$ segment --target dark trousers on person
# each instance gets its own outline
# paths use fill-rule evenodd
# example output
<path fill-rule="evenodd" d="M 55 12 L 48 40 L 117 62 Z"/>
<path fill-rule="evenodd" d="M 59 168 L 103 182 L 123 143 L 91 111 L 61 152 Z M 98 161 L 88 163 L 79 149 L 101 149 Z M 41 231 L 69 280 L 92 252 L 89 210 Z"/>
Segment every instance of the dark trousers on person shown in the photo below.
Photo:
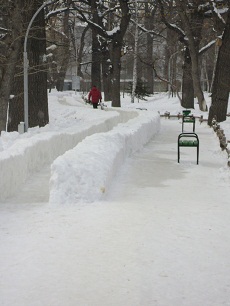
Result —
<path fill-rule="evenodd" d="M 98 103 L 98 102 L 94 103 L 93 104 L 93 108 L 97 109 Z"/>

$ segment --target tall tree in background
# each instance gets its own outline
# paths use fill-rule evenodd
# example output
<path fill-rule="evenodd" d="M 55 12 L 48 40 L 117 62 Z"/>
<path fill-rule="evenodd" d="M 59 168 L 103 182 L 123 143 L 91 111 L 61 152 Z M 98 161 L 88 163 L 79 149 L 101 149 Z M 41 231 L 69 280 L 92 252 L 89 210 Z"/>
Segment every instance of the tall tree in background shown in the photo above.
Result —
<path fill-rule="evenodd" d="M 144 3 L 145 7 L 144 24 L 146 29 L 151 31 L 154 27 L 155 10 L 155 6 L 154 6 L 149 3 Z M 147 43 L 146 52 L 146 58 L 147 62 L 152 62 L 153 58 L 153 35 L 149 34 L 151 33 L 146 33 L 146 39 Z M 154 76 L 152 67 L 149 66 L 149 64 L 146 68 L 146 76 L 148 87 L 148 91 L 151 95 L 154 91 Z"/>
<path fill-rule="evenodd" d="M 112 99 L 112 75 L 111 71 L 112 67 L 111 63 L 109 47 L 109 42 L 106 38 L 101 36 L 100 38 L 102 57 L 102 72 L 104 96 L 104 100 L 107 101 L 111 101 Z M 108 9 L 109 13 L 107 14 L 105 24 L 105 28 L 109 31 L 117 18 L 113 12 L 114 11 L 117 4 L 117 0 L 111 0 L 109 1 L 108 2 Z"/>
<path fill-rule="evenodd" d="M 29 127 L 40 126 L 44 126 L 49 122 L 48 109 L 47 82 L 47 76 L 46 65 L 44 61 L 46 52 L 46 44 L 45 25 L 44 10 L 42 10 L 35 19 L 30 31 L 29 32 L 27 47 L 29 67 L 28 70 L 28 105 Z M 21 48 L 19 55 L 20 61 L 15 74 L 12 90 L 14 97 L 11 101 L 9 111 L 9 123 L 8 127 L 9 131 L 13 131 L 17 130 L 19 122 L 24 121 L 23 79 L 22 58 L 23 45 Z M 28 0 L 23 0 L 23 9 L 22 18 L 25 26 L 27 26 L 35 13 L 41 6 L 44 2 L 41 0 L 34 1 Z M 24 34 L 26 30 L 24 27 Z"/>
<path fill-rule="evenodd" d="M 192 65 L 192 61 L 190 53 L 190 49 L 188 44 L 188 40 L 185 33 L 184 29 L 183 24 L 180 17 L 178 8 L 173 1 L 169 1 L 165 2 L 164 0 L 158 0 L 162 20 L 169 29 L 168 33 L 170 36 L 170 32 L 174 31 L 178 35 L 178 39 L 179 45 L 182 44 L 180 49 L 184 48 L 184 58 L 182 80 L 182 96 L 181 105 L 186 108 L 194 108 L 194 89 L 193 84 Z M 183 12 L 189 14 L 190 14 L 191 10 L 190 12 L 189 8 Z M 189 20 L 187 15 L 187 22 L 189 26 Z M 194 40 L 193 36 L 191 40 Z M 170 66 L 170 60 L 169 63 Z M 170 76 L 167 77 L 170 78 Z M 176 50 L 175 53 L 176 55 Z"/>
<path fill-rule="evenodd" d="M 198 5 L 201 1 L 194 0 L 193 6 L 189 8 L 193 11 L 190 15 L 190 19 L 186 11 L 188 8 L 188 4 L 184 3 L 179 0 L 175 0 L 177 8 L 186 36 L 188 40 L 188 46 L 191 59 L 192 75 L 193 82 L 194 92 L 197 97 L 200 109 L 200 110 L 205 111 L 207 110 L 206 102 L 204 96 L 201 86 L 200 74 L 198 54 L 199 54 L 199 45 L 201 38 L 201 32 L 203 24 L 204 17 L 202 13 L 199 13 Z"/>
<path fill-rule="evenodd" d="M 228 9 L 228 12 L 226 24 L 224 32 L 222 39 L 222 43 L 219 49 L 219 52 L 217 60 L 212 91 L 212 101 L 211 106 L 209 111 L 208 124 L 211 125 L 212 123 L 212 119 L 215 117 L 218 122 L 226 121 L 226 118 L 230 88 L 230 29 L 230 9 Z"/>
<path fill-rule="evenodd" d="M 181 103 L 182 107 L 187 108 L 194 108 L 194 90 L 192 74 L 192 66 L 190 52 L 188 47 L 186 45 L 184 52 L 183 74 L 182 79 L 182 101 Z"/>
<path fill-rule="evenodd" d="M 92 86 L 94 85 L 101 90 L 101 60 L 102 62 L 101 53 L 100 43 L 99 41 L 97 29 L 94 27 L 91 28 L 92 34 L 92 54 L 91 75 L 91 80 Z M 98 13 L 98 3 L 95 1 L 91 1 L 92 22 L 100 25 L 101 27 L 102 22 L 101 18 Z"/>
<path fill-rule="evenodd" d="M 58 47 L 52 52 L 53 58 L 52 63 L 56 63 L 50 67 L 53 75 L 52 78 L 55 85 L 58 91 L 63 91 L 64 83 L 65 76 L 68 68 L 69 60 L 71 56 L 70 50 L 71 36 L 70 8 L 71 0 L 65 0 L 60 7 L 60 3 L 58 1 L 54 2 L 46 11 L 52 10 L 52 12 L 49 12 L 47 19 L 48 19 L 48 27 L 47 36 L 49 41 L 49 45 L 54 44 Z"/>
<path fill-rule="evenodd" d="M 33 15 L 44 2 L 41 0 L 20 0 L 15 2 L 9 1 L 4 1 L 1 3 L 5 6 L 6 34 L 3 39 L 4 43 L 0 50 L 3 61 L 1 65 L 0 96 L 0 119 L 1 131 L 5 130 L 7 121 L 7 107 L 10 96 L 8 124 L 8 131 L 14 131 L 18 129 L 18 124 L 24 120 L 24 106 L 23 75 L 23 46 L 26 29 Z M 29 61 L 29 89 L 28 93 L 29 105 L 29 126 L 43 126 L 49 121 L 48 114 L 47 82 L 46 71 L 46 67 L 43 60 L 46 51 L 45 28 L 44 13 L 42 10 L 35 20 L 28 37 L 27 49 Z"/>
<path fill-rule="evenodd" d="M 112 66 L 111 72 L 112 76 L 112 106 L 116 107 L 120 107 L 120 80 L 121 62 L 122 48 L 124 36 L 128 27 L 130 19 L 130 15 L 128 3 L 129 2 L 125 1 L 119 0 L 121 15 L 120 19 L 119 26 L 116 27 L 117 29 L 112 36 L 109 44 L 110 58 Z"/>
<path fill-rule="evenodd" d="M 138 26 L 138 4 L 137 0 L 135 0 L 134 4 L 135 8 L 134 18 L 135 20 L 134 38 L 134 46 L 133 71 L 132 92 L 131 90 L 131 103 L 134 103 L 136 89 L 137 83 L 137 77 L 138 79 L 137 73 L 137 69 L 138 51 L 138 33 L 139 35 Z"/>
<path fill-rule="evenodd" d="M 200 109 L 200 110 L 205 111 L 207 110 L 206 103 L 203 92 L 201 87 L 198 55 L 199 53 L 199 44 L 201 40 L 201 32 L 204 18 L 202 13 L 199 12 L 198 2 L 195 0 L 189 3 L 187 1 L 183 2 L 179 0 L 175 0 L 176 7 L 174 8 L 177 10 L 178 16 L 180 20 L 180 24 L 182 28 L 181 32 L 182 34 L 183 40 L 186 46 L 185 59 L 185 63 L 184 67 L 186 70 L 187 75 L 189 75 L 190 64 L 191 66 L 191 76 L 192 76 L 194 92 L 197 97 Z M 183 81 L 189 81 L 188 78 L 184 77 Z M 191 99 L 191 91 L 189 96 Z M 184 99 L 187 98 L 185 94 Z"/>
<path fill-rule="evenodd" d="M 110 64 L 110 71 L 112 86 L 111 93 L 112 91 L 112 107 L 120 107 L 120 80 L 121 60 L 124 35 L 125 35 L 130 19 L 129 5 L 127 1 L 119 0 L 119 4 L 113 8 L 113 11 L 117 16 L 115 23 L 111 25 L 111 29 L 107 29 L 107 17 L 110 11 L 107 3 L 101 2 L 94 2 L 98 5 L 95 10 L 95 14 L 97 14 L 98 23 L 92 22 L 96 19 L 89 18 L 90 15 L 81 10 L 76 6 L 73 7 L 79 12 L 79 18 L 80 20 L 88 23 L 90 27 L 96 31 L 98 38 L 99 36 L 103 39 L 106 39 L 108 42 L 108 48 Z M 87 0 L 83 3 L 87 3 L 91 7 L 92 0 Z M 103 21 L 100 17 L 104 17 Z"/>
<path fill-rule="evenodd" d="M 22 47 L 23 24 L 22 23 L 21 13 L 23 9 L 23 2 L 22 0 L 14 2 L 6 0 L 1 0 L 0 3 L 1 8 L 0 29 L 0 132 L 6 130 L 7 126 L 8 105 L 10 97 L 13 93 L 11 89 L 13 82 L 16 66 L 20 50 Z"/>

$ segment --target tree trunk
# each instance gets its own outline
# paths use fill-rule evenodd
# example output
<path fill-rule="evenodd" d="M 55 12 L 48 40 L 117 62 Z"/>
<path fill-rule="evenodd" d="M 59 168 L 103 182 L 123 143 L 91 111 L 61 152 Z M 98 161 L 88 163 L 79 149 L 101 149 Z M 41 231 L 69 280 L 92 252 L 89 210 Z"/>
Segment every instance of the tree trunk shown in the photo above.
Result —
<path fill-rule="evenodd" d="M 190 50 L 186 47 L 186 48 L 184 56 L 183 77 L 182 80 L 182 107 L 187 108 L 194 108 L 194 96 L 193 81 L 191 72 L 191 68 L 192 64 L 191 63 L 191 59 L 189 51 Z"/>
<path fill-rule="evenodd" d="M 153 18 L 154 18 L 155 11 L 153 9 L 150 16 L 149 12 L 150 8 L 148 3 L 145 3 L 145 18 L 144 20 L 146 29 L 153 30 L 154 26 Z M 148 91 L 149 94 L 153 94 L 154 92 L 154 83 L 153 70 L 151 66 L 147 64 L 146 69 L 146 77 L 147 81 Z M 153 37 L 148 33 L 147 32 L 146 43 L 147 41 L 146 54 L 147 63 L 151 63 L 153 60 Z M 151 15 L 151 19 L 150 17 Z"/>
<path fill-rule="evenodd" d="M 102 71 L 103 85 L 104 97 L 104 101 L 110 101 L 112 100 L 112 96 L 111 92 L 112 88 L 111 79 L 110 69 L 111 63 L 109 56 L 108 47 L 106 42 L 106 45 L 102 51 Z"/>
<path fill-rule="evenodd" d="M 137 68 L 138 50 L 138 24 L 137 26 L 138 20 L 138 15 L 137 17 L 138 11 L 137 4 L 137 0 L 135 0 L 135 19 L 136 23 L 135 26 L 134 43 L 134 52 L 133 69 L 133 79 L 132 86 L 131 99 L 131 103 L 134 103 L 135 97 L 136 88 L 137 84 Z"/>
<path fill-rule="evenodd" d="M 29 121 L 30 127 L 38 126 L 40 127 L 44 126 L 49 123 L 48 104 L 47 81 L 47 67 L 44 61 L 44 56 L 46 53 L 46 41 L 45 22 L 44 9 L 38 15 L 34 25 L 38 27 L 33 33 L 32 31 L 33 37 L 30 43 L 31 43 L 31 53 L 30 66 L 32 66 L 30 79 L 29 86 L 29 108 L 32 110 L 29 110 Z M 43 3 L 43 0 L 39 0 L 35 7 L 36 11 Z"/>
<path fill-rule="evenodd" d="M 112 106 L 115 107 L 119 107 L 121 106 L 120 101 L 120 79 L 121 59 L 121 45 L 116 42 L 116 41 L 111 44 L 112 45 L 111 48 L 110 53 L 112 64 L 112 80 L 111 78 L 112 86 Z"/>
<path fill-rule="evenodd" d="M 49 122 L 48 109 L 47 79 L 46 65 L 43 60 L 43 55 L 45 55 L 46 51 L 45 26 L 44 11 L 41 11 L 36 18 L 29 33 L 27 48 L 29 62 L 28 79 L 28 105 L 29 127 L 44 126 Z M 23 96 L 23 81 L 22 74 L 19 72 L 15 77 L 14 91 L 16 94 L 10 106 L 10 110 L 9 110 L 11 121 L 9 124 L 9 131 L 13 131 L 17 130 L 19 122 L 23 120 L 24 109 Z M 27 7 L 27 15 L 23 18 L 27 21 L 26 25 L 44 1 L 40 0 L 32 3 L 31 6 Z"/>
<path fill-rule="evenodd" d="M 13 94 L 12 89 L 12 85 L 19 53 L 22 47 L 21 43 L 22 31 L 22 23 L 21 12 L 23 8 L 23 4 L 22 1 L 18 1 L 11 7 L 9 2 L 6 8 L 8 17 L 4 26 L 5 28 L 10 29 L 11 33 L 7 33 L 5 38 L 0 50 L 3 59 L 6 59 L 1 61 L 1 66 L 0 89 L 0 132 L 6 130 L 7 120 L 7 114 L 8 104 L 10 99 L 10 95 Z M 4 22 L 4 17 L 1 21 Z"/>
<path fill-rule="evenodd" d="M 225 30 L 223 35 L 222 44 L 220 47 L 216 65 L 214 80 L 212 90 L 212 103 L 209 111 L 208 124 L 211 125 L 214 116 L 218 122 L 222 122 L 226 120 L 226 116 L 227 112 L 229 95 L 230 89 L 230 51 L 229 53 L 230 47 L 230 9 L 228 13 Z"/>
<path fill-rule="evenodd" d="M 178 10 L 187 38 L 187 45 L 189 49 L 190 53 L 192 68 L 192 73 L 194 92 L 198 100 L 200 111 L 207 111 L 206 103 L 203 92 L 201 86 L 200 78 L 199 63 L 198 57 L 199 45 L 201 37 L 201 32 L 204 18 L 203 14 L 201 14 L 197 11 L 191 12 L 191 22 L 186 13 L 187 8 L 186 3 L 182 2 L 179 0 L 175 0 Z"/>
<path fill-rule="evenodd" d="M 84 29 L 81 35 L 79 51 L 77 55 L 77 50 L 75 56 L 76 57 L 77 69 L 77 76 L 83 77 L 84 76 L 82 72 L 80 63 L 82 62 L 84 48 L 85 46 L 85 40 L 86 34 L 89 29 L 89 28 L 88 24 Z M 75 39 L 74 42 L 76 45 Z"/>
<path fill-rule="evenodd" d="M 195 53 L 193 49 L 194 48 L 190 48 L 190 53 L 192 60 L 192 76 L 193 82 L 194 92 L 197 98 L 199 105 L 200 110 L 203 111 L 207 111 L 206 101 L 205 100 L 203 92 L 201 87 L 200 76 L 199 66 L 198 59 L 198 54 Z"/>
<path fill-rule="evenodd" d="M 148 87 L 147 89 L 149 94 L 153 94 L 154 92 L 154 77 L 153 70 L 151 66 L 147 66 L 146 69 L 146 75 Z M 147 62 L 151 63 L 153 59 L 153 38 L 149 35 L 151 34 L 147 34 Z"/>
<path fill-rule="evenodd" d="M 120 20 L 115 27 L 117 30 L 111 34 L 108 34 L 108 30 L 105 26 L 101 12 L 102 5 L 102 1 L 91 1 L 91 9 L 95 9 L 92 11 L 95 16 L 95 22 L 93 23 L 88 21 L 85 15 L 81 15 L 82 21 L 88 22 L 88 23 L 92 30 L 95 30 L 96 34 L 109 42 L 109 52 L 111 63 L 111 70 L 110 68 L 112 87 L 112 106 L 120 107 L 120 80 L 121 58 L 121 50 L 124 36 L 126 32 L 130 19 L 129 5 L 127 1 L 119 0 L 119 3 L 121 11 L 121 15 Z M 100 15 L 97 9 L 100 5 Z M 98 52 L 102 50 L 96 47 Z M 99 82 L 96 79 L 95 82 Z M 101 63 L 101 57 L 100 60 Z"/>
<path fill-rule="evenodd" d="M 100 91 L 101 89 L 101 54 L 100 45 L 98 39 L 98 31 L 93 26 L 92 31 L 92 57 L 91 76 L 91 80 L 92 84 L 90 85 L 94 86 L 95 85 Z M 91 8 L 93 16 L 93 23 L 98 23 L 99 21 L 99 19 L 97 13 L 97 5 L 96 1 L 92 1 L 91 4 Z"/>
<path fill-rule="evenodd" d="M 14 118 L 12 118 L 9 114 L 8 123 L 7 122 L 7 116 L 8 104 L 9 102 L 9 108 L 11 108 L 14 103 L 15 99 L 15 98 L 10 99 L 10 95 L 15 93 L 12 90 L 12 83 L 14 76 L 15 71 L 15 67 L 18 57 L 19 52 L 21 45 L 19 41 L 19 40 L 14 42 L 14 48 L 10 53 L 9 58 L 8 56 L 9 63 L 5 72 L 3 78 L 1 82 L 0 95 L 0 131 L 6 131 L 4 130 L 10 131 L 9 125 L 13 122 Z M 18 116 L 20 117 L 20 121 L 24 121 L 23 118 L 23 111 L 20 111 L 20 107 L 18 104 Z"/>
<path fill-rule="evenodd" d="M 58 64 L 58 72 L 56 76 L 56 81 L 57 79 L 56 86 L 58 91 L 63 91 L 64 83 L 65 78 L 68 67 L 70 56 L 70 41 L 69 20 L 69 11 L 66 11 L 62 19 L 63 24 L 62 25 L 62 29 L 63 33 L 59 34 L 61 41 L 59 42 L 63 45 L 58 47 L 57 50 L 57 58 L 61 59 Z"/>
<path fill-rule="evenodd" d="M 95 29 L 92 29 L 92 59 L 91 74 L 92 86 L 94 85 L 99 89 L 101 89 L 101 57 L 100 46 L 98 41 L 97 32 Z"/>
<path fill-rule="evenodd" d="M 110 47 L 110 55 L 112 66 L 111 73 L 112 71 L 112 106 L 115 107 L 119 107 L 121 106 L 120 101 L 120 81 L 121 59 L 121 52 L 123 40 L 123 38 L 125 34 L 130 20 L 130 16 L 128 4 L 126 1 L 119 0 L 120 5 L 122 13 L 122 15 L 120 23 L 120 30 L 115 33 L 114 35 L 109 47 Z"/>

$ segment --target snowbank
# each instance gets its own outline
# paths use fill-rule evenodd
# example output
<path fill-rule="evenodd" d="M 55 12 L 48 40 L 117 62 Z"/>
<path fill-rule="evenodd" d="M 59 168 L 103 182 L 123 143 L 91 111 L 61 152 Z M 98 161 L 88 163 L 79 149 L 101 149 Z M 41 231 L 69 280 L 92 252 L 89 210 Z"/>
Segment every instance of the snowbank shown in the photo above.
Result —
<path fill-rule="evenodd" d="M 52 204 L 72 204 L 80 201 L 89 202 L 101 199 L 109 186 L 117 170 L 123 163 L 126 157 L 139 150 L 159 131 L 160 123 L 160 116 L 156 112 L 148 111 L 139 111 L 139 117 L 130 120 L 124 124 L 120 124 L 110 131 L 106 133 L 95 134 L 85 139 L 73 149 L 58 157 L 51 166 L 50 193 L 50 198 L 49 202 Z"/>
<path fill-rule="evenodd" d="M 19 139 L 10 147 L 0 153 L 0 171 L 1 175 L 0 186 L 0 201 L 4 200 L 8 197 L 14 195 L 16 191 L 20 188 L 28 177 L 34 172 L 38 170 L 45 165 L 50 163 L 60 155 L 61 155 L 66 151 L 74 147 L 86 137 L 95 133 L 107 132 L 119 123 L 126 121 L 137 116 L 137 112 L 135 111 L 115 110 L 117 111 L 105 111 L 108 117 L 107 119 L 103 118 L 87 127 L 86 126 L 63 130 L 60 132 L 46 132 L 33 135 L 30 139 L 26 138 Z M 29 136 L 25 134 L 22 136 Z"/>

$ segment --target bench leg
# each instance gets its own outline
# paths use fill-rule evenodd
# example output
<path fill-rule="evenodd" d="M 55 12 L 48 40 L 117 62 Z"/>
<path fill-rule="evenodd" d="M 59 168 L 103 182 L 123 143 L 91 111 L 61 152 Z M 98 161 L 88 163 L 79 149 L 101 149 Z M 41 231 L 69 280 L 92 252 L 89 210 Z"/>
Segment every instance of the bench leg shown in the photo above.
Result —
<path fill-rule="evenodd" d="M 195 132 L 195 121 L 193 121 L 192 125 L 193 123 L 193 132 Z M 184 132 L 184 121 L 182 121 L 182 132 Z"/>
<path fill-rule="evenodd" d="M 180 146 L 178 144 L 178 162 L 179 164 L 180 156 Z"/>
<path fill-rule="evenodd" d="M 199 144 L 197 147 L 197 166 L 199 163 Z M 178 143 L 178 164 L 180 161 L 180 147 Z"/>
<path fill-rule="evenodd" d="M 199 144 L 197 147 L 197 166 L 199 163 Z"/>

